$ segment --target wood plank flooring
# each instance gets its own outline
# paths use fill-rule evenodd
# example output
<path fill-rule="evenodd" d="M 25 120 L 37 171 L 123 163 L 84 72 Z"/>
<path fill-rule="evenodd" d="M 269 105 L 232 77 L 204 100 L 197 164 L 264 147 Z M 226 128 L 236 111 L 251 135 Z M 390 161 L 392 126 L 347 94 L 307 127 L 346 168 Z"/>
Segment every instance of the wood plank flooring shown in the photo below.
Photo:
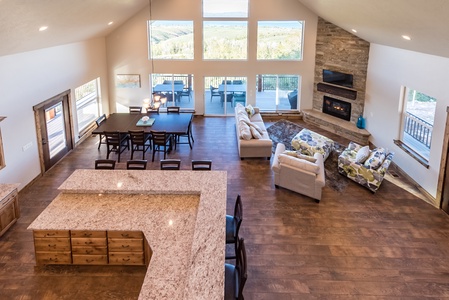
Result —
<path fill-rule="evenodd" d="M 228 174 L 227 213 L 232 214 L 236 195 L 241 194 L 244 208 L 241 236 L 245 238 L 248 257 L 248 279 L 244 294 L 246 300 L 337 299 L 449 299 L 449 216 L 392 182 L 385 180 L 376 195 L 350 180 L 344 192 L 337 192 L 328 187 L 324 187 L 322 201 L 318 205 L 312 199 L 284 189 L 275 189 L 268 159 L 239 159 L 235 135 L 234 118 L 211 118 L 195 117 L 193 127 L 195 142 L 192 150 L 186 145 L 181 145 L 167 157 L 182 159 L 181 169 L 190 169 L 191 159 L 212 159 L 214 170 L 226 170 Z M 137 299 L 146 268 L 109 266 L 101 267 L 57 266 L 35 267 L 32 233 L 25 229 L 58 194 L 57 187 L 77 168 L 93 168 L 95 159 L 106 157 L 105 147 L 97 150 L 98 137 L 90 137 L 46 174 L 19 194 L 22 217 L 0 240 L 0 299 Z M 302 125 L 344 144 L 349 141 L 297 120 Z M 145 156 L 150 162 L 148 169 L 158 169 L 161 155 L 156 153 L 156 161 L 151 164 L 151 151 Z M 130 153 L 125 153 L 117 168 L 124 169 Z M 266 118 L 266 126 L 276 122 Z M 395 178 L 395 182 L 401 182 L 401 178 Z"/>

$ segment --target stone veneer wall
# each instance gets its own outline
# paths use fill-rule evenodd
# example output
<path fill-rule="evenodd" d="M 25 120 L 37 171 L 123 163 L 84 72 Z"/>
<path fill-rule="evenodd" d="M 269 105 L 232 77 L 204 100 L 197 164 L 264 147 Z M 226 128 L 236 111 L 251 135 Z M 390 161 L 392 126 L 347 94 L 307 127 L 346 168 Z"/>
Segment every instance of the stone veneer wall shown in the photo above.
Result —
<path fill-rule="evenodd" d="M 350 123 L 356 123 L 358 116 L 363 113 L 364 108 L 366 80 L 370 43 L 348 32 L 319 17 L 317 32 L 315 73 L 313 103 L 313 109 L 322 112 L 323 95 L 324 95 L 351 103 L 352 109 Z M 353 89 L 357 91 L 357 96 L 356 100 L 352 100 L 323 92 L 317 91 L 317 84 L 322 82 L 322 69 L 327 69 L 344 73 L 353 74 Z"/>

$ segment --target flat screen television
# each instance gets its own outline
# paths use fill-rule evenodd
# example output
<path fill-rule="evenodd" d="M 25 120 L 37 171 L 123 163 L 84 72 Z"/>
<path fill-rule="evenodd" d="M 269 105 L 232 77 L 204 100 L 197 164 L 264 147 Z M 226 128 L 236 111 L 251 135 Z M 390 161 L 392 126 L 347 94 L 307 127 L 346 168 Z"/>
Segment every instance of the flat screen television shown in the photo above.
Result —
<path fill-rule="evenodd" d="M 353 86 L 353 75 L 329 70 L 323 69 L 323 82 L 342 86 L 350 88 L 354 87 Z"/>

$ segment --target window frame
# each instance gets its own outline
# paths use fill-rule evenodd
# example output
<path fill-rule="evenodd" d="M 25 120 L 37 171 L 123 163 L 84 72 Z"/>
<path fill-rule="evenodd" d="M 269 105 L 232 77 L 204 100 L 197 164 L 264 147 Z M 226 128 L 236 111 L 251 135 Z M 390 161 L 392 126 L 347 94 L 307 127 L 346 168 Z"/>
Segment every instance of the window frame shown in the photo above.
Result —
<path fill-rule="evenodd" d="M 79 139 L 86 134 L 95 122 L 95 121 L 100 115 L 101 108 L 100 85 L 100 78 L 96 78 L 76 88 L 74 92 L 75 96 L 75 105 L 78 133 Z M 95 104 L 96 109 L 94 115 L 85 123 L 81 124 L 80 115 L 80 110 L 92 104 Z M 82 88 L 92 83 L 94 81 L 95 90 L 85 95 L 78 99 L 77 94 L 77 90 Z"/>

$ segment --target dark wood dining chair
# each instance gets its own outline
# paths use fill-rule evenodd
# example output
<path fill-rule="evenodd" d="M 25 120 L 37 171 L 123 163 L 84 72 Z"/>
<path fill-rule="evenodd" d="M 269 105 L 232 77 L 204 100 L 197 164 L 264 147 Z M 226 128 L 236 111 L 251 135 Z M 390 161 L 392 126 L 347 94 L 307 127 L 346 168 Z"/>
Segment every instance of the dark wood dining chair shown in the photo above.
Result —
<path fill-rule="evenodd" d="M 98 159 L 96 160 L 95 161 L 95 169 L 102 169 L 106 170 L 107 169 L 111 170 L 115 169 L 116 160 L 104 159 Z"/>
<path fill-rule="evenodd" d="M 241 197 L 242 196 L 238 195 L 235 203 L 234 212 L 234 216 L 226 215 L 226 244 L 234 244 L 234 255 L 226 255 L 226 259 L 235 259 L 237 252 L 237 242 L 239 238 L 239 231 L 243 218 L 243 211 Z"/>
<path fill-rule="evenodd" d="M 133 156 L 135 151 L 141 151 L 142 153 L 142 159 L 145 159 L 145 153 L 151 146 L 151 135 L 147 133 L 146 133 L 142 130 L 129 130 L 128 132 L 130 141 L 131 143 L 131 160 L 133 160 Z"/>
<path fill-rule="evenodd" d="M 163 170 L 180 170 L 180 166 L 181 162 L 180 159 L 165 159 L 160 161 L 160 169 Z"/>
<path fill-rule="evenodd" d="M 174 138 L 175 145 L 175 149 L 176 149 L 178 144 L 189 144 L 190 149 L 192 149 L 192 144 L 194 141 L 192 131 L 192 124 L 194 115 L 192 114 L 188 125 L 187 132 L 185 133 L 180 134 L 176 134 Z M 187 138 L 187 141 L 182 141 L 181 138 Z"/>
<path fill-rule="evenodd" d="M 243 291 L 245 285 L 247 280 L 247 261 L 246 250 L 243 238 L 238 240 L 236 263 L 235 265 L 227 263 L 225 263 L 225 292 L 224 299 L 226 300 L 230 299 L 237 300 L 244 300 Z"/>
<path fill-rule="evenodd" d="M 198 171 L 211 170 L 212 162 L 211 160 L 192 160 L 192 170 L 194 171 Z"/>
<path fill-rule="evenodd" d="M 169 106 L 171 107 L 167 107 L 167 113 L 178 113 L 179 115 L 180 111 L 180 107 L 178 106 Z"/>
<path fill-rule="evenodd" d="M 148 107 L 147 109 L 146 107 L 146 112 L 149 113 L 155 113 L 159 114 L 159 111 L 160 107 L 154 108 Z"/>
<path fill-rule="evenodd" d="M 152 145 L 153 154 L 152 155 L 152 162 L 154 162 L 155 151 L 156 152 L 163 152 L 164 154 L 164 159 L 166 159 L 166 154 L 171 150 L 172 146 L 172 135 L 167 133 L 165 132 L 167 131 L 153 131 L 155 130 L 151 131 Z"/>
<path fill-rule="evenodd" d="M 140 106 L 129 106 L 129 113 L 133 113 L 138 114 L 142 112 L 142 107 Z"/>
<path fill-rule="evenodd" d="M 141 160 L 128 160 L 127 163 L 127 170 L 145 170 L 147 166 L 147 160 L 143 160 L 145 159 Z"/>
<path fill-rule="evenodd" d="M 115 152 L 118 156 L 118 162 L 120 162 L 120 156 L 123 151 L 127 149 L 129 150 L 130 148 L 129 143 L 129 139 L 127 134 L 121 134 L 120 132 L 116 131 L 111 132 L 109 131 L 105 131 L 104 134 L 105 134 L 107 149 L 107 155 L 106 159 L 110 159 L 109 158 L 111 152 Z"/>
<path fill-rule="evenodd" d="M 105 121 L 106 121 L 106 114 L 104 114 L 98 118 L 97 119 L 95 122 L 96 122 L 97 128 Z M 98 149 L 100 149 L 100 147 L 102 144 L 106 144 L 105 137 L 103 133 L 100 133 L 99 136 L 99 140 Z"/>

